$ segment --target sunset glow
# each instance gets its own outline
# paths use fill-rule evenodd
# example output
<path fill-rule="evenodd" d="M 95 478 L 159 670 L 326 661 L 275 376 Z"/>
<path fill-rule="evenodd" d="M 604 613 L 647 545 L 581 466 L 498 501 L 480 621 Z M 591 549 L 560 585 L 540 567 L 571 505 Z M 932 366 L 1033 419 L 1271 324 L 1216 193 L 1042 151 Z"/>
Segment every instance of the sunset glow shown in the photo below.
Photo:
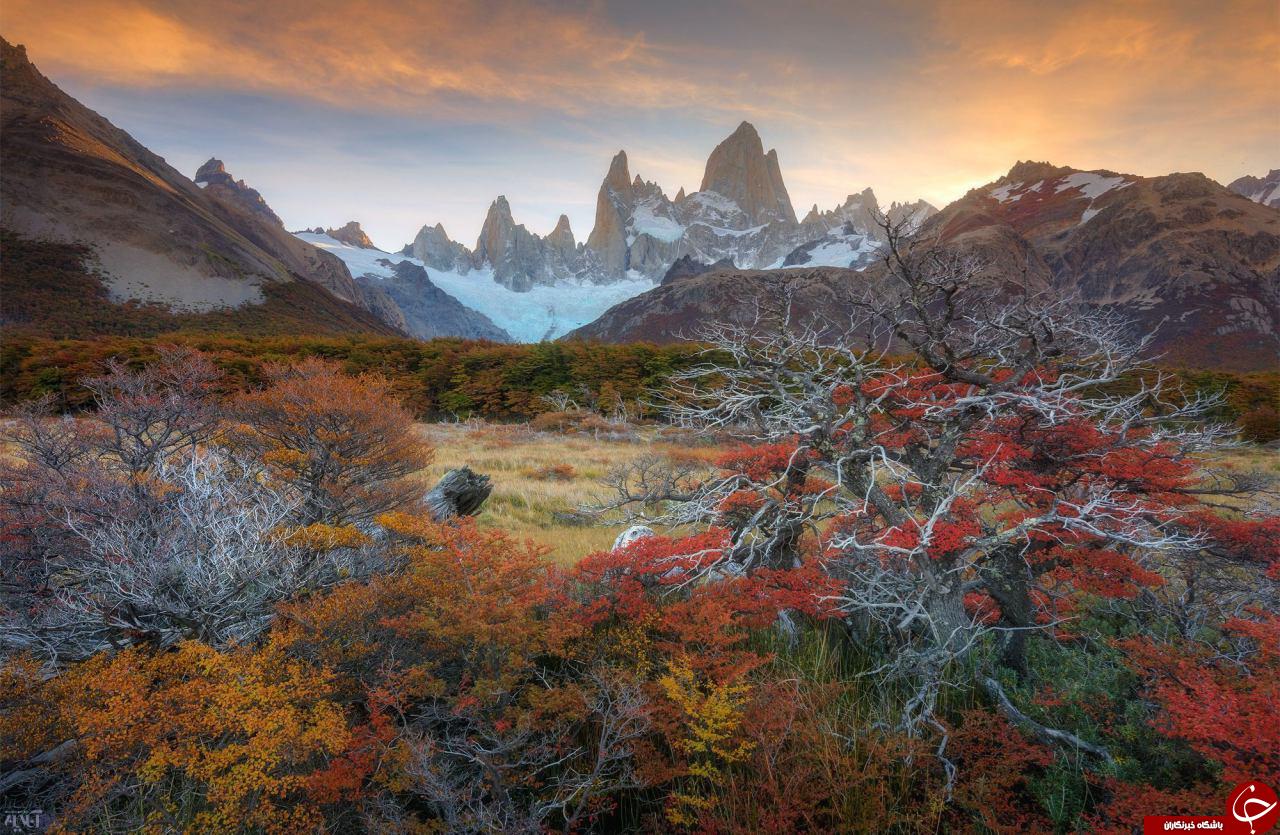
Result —
<path fill-rule="evenodd" d="M 778 155 L 797 212 L 872 186 L 883 201 L 924 198 L 940 206 L 1027 158 L 1147 175 L 1198 170 L 1221 182 L 1274 168 L 1280 160 L 1280 13 L 1274 2 L 1023 2 L 787 3 L 359 3 L 340 0 L 259 3 L 72 0 L 55 4 L 9 0 L 0 14 L 2 35 L 20 44 L 52 79 L 188 173 L 213 154 L 264 193 L 290 228 L 359 219 L 379 246 L 398 249 L 424 223 L 442 221 L 455 239 L 473 241 L 491 199 L 505 192 L 518 220 L 544 234 L 565 211 L 579 240 L 590 231 L 596 190 L 614 151 L 625 147 L 637 172 L 668 190 L 696 189 L 707 152 L 742 119 L 750 119 Z"/>

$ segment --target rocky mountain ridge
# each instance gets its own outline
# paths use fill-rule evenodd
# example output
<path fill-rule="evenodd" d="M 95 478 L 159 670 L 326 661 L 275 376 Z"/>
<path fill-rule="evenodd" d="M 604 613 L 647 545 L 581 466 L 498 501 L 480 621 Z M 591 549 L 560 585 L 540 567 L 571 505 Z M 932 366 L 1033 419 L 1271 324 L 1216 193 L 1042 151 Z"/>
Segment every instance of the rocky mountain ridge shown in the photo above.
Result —
<path fill-rule="evenodd" d="M 211 158 L 196 171 L 193 181 L 210 194 L 218 195 L 222 198 L 238 205 L 245 210 L 276 226 L 283 226 L 283 222 L 268 205 L 260 193 L 247 185 L 243 179 L 237 180 L 227 172 L 222 160 Z"/>
<path fill-rule="evenodd" d="M 289 232 L 258 190 L 232 176 L 221 159 L 209 158 L 190 180 L 123 131 L 67 95 L 34 67 L 23 48 L 0 39 L 3 81 L 0 87 L 0 229 L 33 247 L 66 245 L 86 254 L 92 268 L 66 277 L 66 287 L 96 281 L 104 292 L 69 303 L 131 306 L 120 320 L 138 322 L 137 309 L 146 309 L 147 329 L 200 326 L 204 316 L 213 327 L 272 332 L 401 334 L 427 338 L 443 335 L 507 341 L 509 337 L 485 318 L 431 284 L 422 268 L 392 272 L 384 287 L 352 275 L 343 260 Z M 12 261 L 0 307 L 0 322 L 29 324 L 21 303 L 26 292 L 46 293 L 47 274 L 22 275 L 25 265 Z M 374 247 L 355 221 L 328 233 L 354 247 Z M 79 318 L 90 331 L 113 326 L 111 310 L 94 310 Z"/>
<path fill-rule="evenodd" d="M 381 264 L 392 273 L 385 278 L 378 275 L 362 274 L 355 278 L 367 305 L 388 321 L 396 322 L 400 330 L 415 338 L 427 340 L 439 337 L 457 337 L 498 342 L 512 342 L 512 337 L 483 314 L 466 306 L 432 282 L 426 269 L 412 262 L 382 259 Z"/>
<path fill-rule="evenodd" d="M 476 269 L 490 269 L 494 281 L 516 291 L 568 281 L 604 284 L 628 279 L 659 282 L 677 260 L 686 257 L 706 266 L 728 259 L 739 267 L 758 268 L 828 265 L 862 267 L 884 238 L 871 219 L 879 206 L 870 188 L 825 213 L 814 207 L 804 221 L 798 221 L 785 186 L 776 149 L 766 152 L 756 128 L 745 121 L 709 155 L 699 191 L 687 195 L 682 187 L 672 200 L 657 183 L 632 175 L 626 151 L 619 151 L 612 159 L 598 193 L 594 225 L 585 242 L 576 242 L 565 215 L 545 239 L 514 221 L 506 196 L 499 196 L 490 207 L 476 245 L 472 250 L 449 238 L 440 224 L 424 225 L 413 242 L 401 250 L 434 268 L 463 274 Z M 922 200 L 907 204 L 893 204 L 888 211 L 893 218 L 912 216 L 920 223 L 937 210 Z"/>
<path fill-rule="evenodd" d="M 1085 171 L 1039 162 L 1019 162 L 1003 178 L 971 191 L 919 225 L 915 243 L 979 255 L 993 281 L 1074 297 L 1087 306 L 1118 311 L 1132 320 L 1137 333 L 1154 332 L 1153 353 L 1169 363 L 1247 371 L 1280 367 L 1280 211 L 1250 200 L 1199 174 L 1181 173 L 1149 178 L 1103 170 Z M 695 334 L 700 321 L 746 315 L 761 297 L 778 297 L 787 287 L 799 308 L 837 314 L 844 299 L 877 281 L 881 268 L 872 266 L 863 273 L 847 270 L 758 272 L 720 269 L 672 281 L 616 306 L 570 336 L 621 342 L 643 339 L 666 341 Z"/>
<path fill-rule="evenodd" d="M 1227 185 L 1229 189 L 1254 201 L 1273 208 L 1280 208 L 1280 169 L 1273 169 L 1261 178 L 1247 175 L 1239 178 Z"/>

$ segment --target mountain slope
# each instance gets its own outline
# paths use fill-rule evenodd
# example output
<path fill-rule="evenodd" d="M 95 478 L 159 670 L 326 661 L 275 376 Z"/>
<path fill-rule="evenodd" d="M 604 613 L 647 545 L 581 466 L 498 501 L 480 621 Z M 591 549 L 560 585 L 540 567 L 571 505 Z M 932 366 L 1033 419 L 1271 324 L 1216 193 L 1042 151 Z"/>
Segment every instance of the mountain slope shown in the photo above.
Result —
<path fill-rule="evenodd" d="M 1039 163 L 1019 163 L 1003 178 L 956 201 L 925 225 L 921 232 L 948 245 L 982 250 L 997 260 L 1006 276 L 1025 266 L 1030 274 L 1044 277 L 1057 292 L 1076 295 L 1088 305 L 1121 310 L 1143 331 L 1157 331 L 1153 347 L 1171 362 L 1247 370 L 1274 367 L 1280 357 L 1280 212 L 1250 201 L 1197 173 L 1182 173 L 1150 178 L 1105 171 L 1085 171 Z"/>
<path fill-rule="evenodd" d="M 0 94 L 0 193 L 0 225 L 21 239 L 84 247 L 93 264 L 92 274 L 106 286 L 106 303 L 146 305 L 158 323 L 166 310 L 177 318 L 259 306 L 273 307 L 266 317 L 279 327 L 299 331 L 395 333 L 394 329 L 360 306 L 358 290 L 342 262 L 288 235 L 258 196 L 265 213 L 246 202 L 252 190 L 220 171 L 200 188 L 125 133 L 60 90 L 32 65 L 23 49 L 0 39 L 0 53 L 4 82 Z M 23 275 L 8 275 L 5 307 L 23 287 Z"/>
<path fill-rule="evenodd" d="M 1247 371 L 1280 366 L 1280 212 L 1238 195 L 1197 173 L 1146 178 L 1106 171 L 1083 171 L 1041 163 L 1018 163 L 1004 178 L 972 191 L 921 224 L 918 240 L 982 256 L 992 277 L 1079 298 L 1087 305 L 1117 310 L 1131 318 L 1140 332 L 1156 331 L 1153 347 L 1169 363 Z M 672 282 L 613 308 L 572 336 L 614 342 L 670 338 L 672 325 L 717 316 L 715 298 L 723 297 L 730 315 L 739 315 L 763 295 L 776 295 L 779 285 L 750 272 L 722 270 Z M 797 281 L 797 306 L 817 308 L 827 299 L 837 314 L 841 294 L 857 290 L 878 279 L 878 267 L 865 271 L 825 271 L 821 282 Z"/>
<path fill-rule="evenodd" d="M 840 268 L 822 267 L 787 270 L 743 270 L 729 266 L 721 266 L 707 271 L 673 275 L 669 281 L 612 307 L 595 320 L 571 332 L 564 338 L 612 343 L 647 342 L 666 344 L 686 340 L 696 340 L 702 327 L 713 321 L 748 323 L 765 307 L 774 306 L 781 298 L 790 298 L 795 320 L 834 315 L 833 322 L 839 320 L 840 311 L 847 309 L 849 293 L 859 287 L 863 277 L 856 271 Z"/>
<path fill-rule="evenodd" d="M 511 342 L 511 336 L 492 322 L 488 317 L 464 305 L 432 282 L 423 266 L 408 260 L 393 262 L 386 260 L 385 265 L 390 271 L 390 276 L 362 275 L 356 278 L 362 290 L 371 301 L 386 296 L 402 322 L 401 328 L 410 335 L 420 339 L 430 339 L 438 337 L 457 337 L 498 342 Z"/>
<path fill-rule="evenodd" d="M 1246 176 L 1239 178 L 1228 185 L 1229 189 L 1254 201 L 1273 208 L 1280 208 L 1280 169 L 1273 169 L 1263 177 Z"/>

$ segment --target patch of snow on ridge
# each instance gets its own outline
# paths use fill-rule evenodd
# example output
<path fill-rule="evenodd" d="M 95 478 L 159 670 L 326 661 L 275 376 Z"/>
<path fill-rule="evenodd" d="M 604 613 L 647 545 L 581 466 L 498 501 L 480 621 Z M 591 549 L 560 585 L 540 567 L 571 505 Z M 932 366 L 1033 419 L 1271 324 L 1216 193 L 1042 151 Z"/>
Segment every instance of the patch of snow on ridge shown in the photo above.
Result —
<path fill-rule="evenodd" d="M 1022 188 L 1023 183 L 1011 183 L 1003 186 L 999 186 L 989 191 L 989 195 L 1001 203 L 1009 202 L 1013 199 L 1018 199 L 1012 197 L 1012 192 Z"/>
<path fill-rule="evenodd" d="M 1077 172 L 1063 178 L 1054 189 L 1056 194 L 1072 189 L 1077 189 L 1083 197 L 1089 199 L 1089 205 L 1085 208 L 1077 225 L 1081 226 L 1087 223 L 1102 210 L 1094 208 L 1094 204 L 1099 197 L 1111 191 L 1126 188 L 1134 183 L 1119 176 L 1108 177 L 1090 172 Z"/>
<path fill-rule="evenodd" d="M 1055 188 L 1055 192 L 1059 193 L 1072 188 L 1080 189 L 1081 194 L 1092 201 L 1112 190 L 1126 187 L 1133 184 L 1122 177 L 1108 177 L 1090 172 L 1079 172 L 1066 176 Z"/>
<path fill-rule="evenodd" d="M 1022 183 L 1012 183 L 992 189 L 989 194 L 1001 203 L 1016 202 L 1029 193 L 1039 191 L 1045 182 L 1041 180 L 1029 186 Z"/>
<path fill-rule="evenodd" d="M 879 242 L 868 236 L 843 234 L 843 227 L 838 227 L 837 231 L 841 233 L 820 241 L 807 252 L 807 260 L 800 264 L 785 265 L 787 255 L 762 269 L 779 270 L 818 267 L 832 267 L 851 268 L 860 272 L 866 269 L 873 255 L 880 250 L 881 246 Z"/>
<path fill-rule="evenodd" d="M 827 242 L 813 249 L 809 254 L 809 261 L 803 266 L 819 266 L 850 267 L 856 259 L 878 248 L 875 242 L 865 238 L 856 247 L 848 240 Z"/>
<path fill-rule="evenodd" d="M 1265 184 L 1252 194 L 1248 196 L 1250 200 L 1269 206 L 1271 200 L 1280 194 L 1280 184 L 1274 185 L 1269 185 Z"/>
<path fill-rule="evenodd" d="M 646 234 L 655 239 L 670 243 L 679 240 L 686 228 L 668 216 L 654 214 L 651 206 L 647 204 L 641 204 L 636 207 L 632 217 L 632 227 L 635 235 Z"/>
<path fill-rule="evenodd" d="M 716 226 L 699 220 L 689 224 L 692 226 L 701 226 L 710 230 L 718 237 L 742 237 L 755 234 L 765 229 L 767 224 L 763 224 L 745 229 L 740 230 Z"/>
<path fill-rule="evenodd" d="M 426 269 L 431 282 L 466 306 L 484 314 L 518 342 L 536 342 L 557 337 L 594 320 L 610 307 L 653 288 L 653 282 L 641 277 L 602 285 L 567 280 L 553 286 L 537 285 L 527 292 L 512 291 L 494 281 L 491 269 L 474 269 L 465 274 L 441 271 L 428 267 L 418 259 L 374 249 L 363 249 L 350 246 L 324 235 L 301 232 L 295 236 L 341 258 L 354 276 L 369 275 L 384 279 L 392 276 L 392 269 L 378 261 L 394 263 L 409 261 Z"/>
<path fill-rule="evenodd" d="M 737 215 L 744 214 L 742 210 L 734 200 L 715 191 L 700 191 L 688 196 L 688 200 L 698 204 L 707 209 L 715 211 L 723 215 Z"/>

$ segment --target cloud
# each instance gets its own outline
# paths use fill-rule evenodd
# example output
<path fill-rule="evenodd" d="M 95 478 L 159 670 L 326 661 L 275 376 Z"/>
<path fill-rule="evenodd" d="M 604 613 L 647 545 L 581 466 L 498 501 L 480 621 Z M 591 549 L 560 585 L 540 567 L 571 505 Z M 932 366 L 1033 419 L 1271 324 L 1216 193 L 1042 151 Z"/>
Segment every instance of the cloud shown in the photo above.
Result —
<path fill-rule="evenodd" d="M 293 131 L 292 158 L 317 158 L 333 136 L 363 157 L 362 171 L 385 165 L 391 189 L 411 170 L 426 190 L 447 182 L 446 196 L 429 198 L 451 228 L 476 225 L 493 195 L 504 190 L 514 203 L 538 201 L 534 224 L 549 225 L 560 211 L 550 203 L 580 188 L 574 227 L 580 234 L 610 155 L 621 146 L 631 153 L 633 169 L 671 189 L 696 186 L 706 154 L 743 117 L 756 123 L 768 147 L 777 146 L 789 191 L 798 206 L 831 205 L 870 184 L 883 200 L 923 197 L 941 205 L 1028 158 L 1149 175 L 1198 169 L 1221 181 L 1275 167 L 1275 137 L 1280 134 L 1280 19 L 1271 0 L 1060 0 L 1052 5 L 1021 0 L 901 0 L 895 4 L 812 0 L 567 0 L 563 2 L 308 0 L 58 0 L 8 0 L 0 6 L 0 28 L 9 39 L 26 43 L 37 65 L 93 102 L 128 101 L 131 113 L 152 109 L 147 138 L 161 153 L 179 135 L 192 155 L 202 152 L 227 100 L 258 99 L 301 118 L 257 117 L 270 126 L 272 145 L 257 141 L 265 125 L 221 125 L 219 154 L 244 156 L 270 173 Z M 373 230 L 385 198 L 346 190 L 340 212 L 360 215 Z M 175 95 L 191 103 L 180 111 L 191 124 L 163 125 Z"/>
<path fill-rule="evenodd" d="M 890 84 L 893 110 L 882 111 L 885 129 L 876 135 L 832 136 L 828 152 L 891 176 L 881 178 L 895 195 L 915 193 L 945 201 L 1006 171 L 1016 159 L 1039 159 L 1086 168 L 1109 168 L 1148 176 L 1196 169 L 1224 182 L 1251 170 L 1264 171 L 1277 164 L 1275 139 L 1280 130 L 1280 19 L 1272 0 L 1224 0 L 1213 5 L 1183 0 L 1066 0 L 1051 5 L 1020 0 L 969 0 L 921 6 L 920 36 L 929 46 L 912 72 Z"/>
<path fill-rule="evenodd" d="M 731 107 L 741 99 L 723 79 L 693 79 L 679 68 L 679 56 L 650 45 L 642 33 L 621 31 L 602 18 L 596 6 L 455 0 L 397 4 L 330 0 L 231 3 L 64 0 L 54 9 L 40 0 L 8 0 L 2 21 L 9 37 L 30 43 L 34 60 L 53 71 L 92 78 L 101 83 L 137 86 L 184 86 L 310 97 L 336 106 L 455 110 L 487 104 L 527 104 L 581 113 L 608 102 L 643 108 L 695 103 Z"/>

